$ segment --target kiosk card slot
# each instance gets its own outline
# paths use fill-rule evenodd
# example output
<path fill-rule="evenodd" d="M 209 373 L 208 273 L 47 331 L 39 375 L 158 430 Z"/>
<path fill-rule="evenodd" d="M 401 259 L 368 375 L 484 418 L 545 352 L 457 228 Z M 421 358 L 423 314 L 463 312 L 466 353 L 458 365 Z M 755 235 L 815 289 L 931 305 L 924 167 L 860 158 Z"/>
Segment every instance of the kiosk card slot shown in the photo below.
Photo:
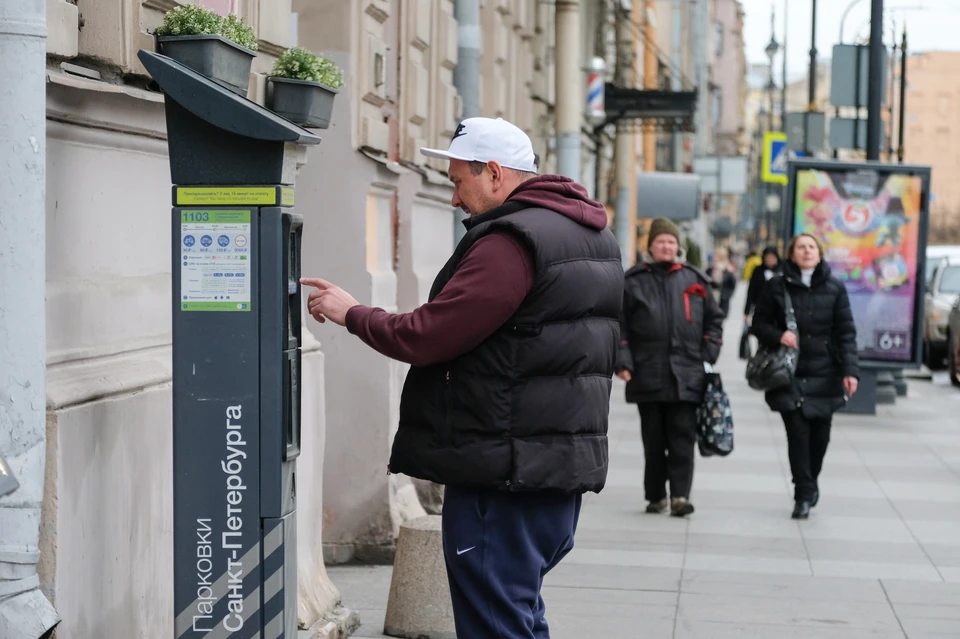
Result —
<path fill-rule="evenodd" d="M 283 415 L 284 435 L 284 458 L 286 462 L 297 458 L 300 453 L 301 431 L 300 408 L 300 388 L 301 362 L 299 350 L 286 351 L 286 365 L 284 369 L 284 376 L 283 385 L 286 390 L 284 397 Z"/>

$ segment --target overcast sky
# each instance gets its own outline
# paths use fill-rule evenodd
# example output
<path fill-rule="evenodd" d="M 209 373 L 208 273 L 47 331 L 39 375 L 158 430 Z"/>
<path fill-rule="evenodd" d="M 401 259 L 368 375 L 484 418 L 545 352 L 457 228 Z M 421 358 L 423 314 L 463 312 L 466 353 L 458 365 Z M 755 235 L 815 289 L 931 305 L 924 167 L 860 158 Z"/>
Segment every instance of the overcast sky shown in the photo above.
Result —
<path fill-rule="evenodd" d="M 765 48 L 770 38 L 770 22 L 771 6 L 775 9 L 776 40 L 783 46 L 784 4 L 788 5 L 789 31 L 787 35 L 787 74 L 791 80 L 804 76 L 808 67 L 811 35 L 812 0 L 742 0 L 745 12 L 745 53 L 749 62 L 767 62 Z M 896 24 L 898 43 L 904 22 L 907 26 L 909 49 L 913 52 L 937 50 L 960 50 L 960 0 L 885 0 L 885 45 L 890 46 L 892 26 Z M 838 43 L 841 18 L 845 10 L 854 0 L 819 0 L 817 4 L 817 40 L 818 58 L 830 57 L 833 45 Z M 858 36 L 864 39 L 869 36 L 870 6 L 872 0 L 858 0 L 849 13 L 843 26 L 844 43 L 851 44 Z M 781 67 L 781 52 L 774 61 L 777 72 Z"/>

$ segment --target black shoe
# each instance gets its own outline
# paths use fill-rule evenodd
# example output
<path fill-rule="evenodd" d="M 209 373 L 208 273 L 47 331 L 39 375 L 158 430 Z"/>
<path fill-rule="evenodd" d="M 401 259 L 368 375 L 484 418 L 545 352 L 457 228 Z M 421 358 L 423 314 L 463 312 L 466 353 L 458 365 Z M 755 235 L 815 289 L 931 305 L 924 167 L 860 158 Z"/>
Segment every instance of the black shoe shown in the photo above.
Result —
<path fill-rule="evenodd" d="M 799 500 L 795 502 L 795 507 L 792 514 L 792 519 L 808 519 L 810 514 L 811 502 Z"/>
<path fill-rule="evenodd" d="M 819 489 L 815 489 L 812 496 L 810 504 L 811 508 L 817 506 L 819 499 L 820 496 Z"/>
<path fill-rule="evenodd" d="M 646 506 L 645 512 L 649 514 L 660 514 L 664 513 L 668 510 L 669 506 L 667 498 L 664 498 L 660 500 L 655 502 L 651 502 Z"/>
<path fill-rule="evenodd" d="M 671 500 L 671 516 L 676 517 L 684 517 L 693 513 L 695 509 L 693 505 L 685 498 L 675 498 Z"/>

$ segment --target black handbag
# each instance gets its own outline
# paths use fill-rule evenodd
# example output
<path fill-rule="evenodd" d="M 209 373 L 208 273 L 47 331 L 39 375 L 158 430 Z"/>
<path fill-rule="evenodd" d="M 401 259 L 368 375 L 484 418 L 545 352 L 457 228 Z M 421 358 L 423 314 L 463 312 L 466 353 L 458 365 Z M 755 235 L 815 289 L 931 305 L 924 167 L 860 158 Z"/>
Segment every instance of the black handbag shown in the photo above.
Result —
<path fill-rule="evenodd" d="M 746 379 L 750 388 L 760 391 L 768 391 L 782 388 L 791 384 L 793 380 L 797 365 L 799 352 L 796 348 L 787 347 L 782 344 L 775 348 L 770 348 L 761 344 L 756 354 L 749 359 L 746 368 Z M 795 313 L 790 295 L 784 281 L 784 295 L 787 329 L 798 335 Z"/>
<path fill-rule="evenodd" d="M 745 321 L 739 345 L 739 358 L 742 360 L 749 360 L 752 354 L 751 351 L 751 346 L 749 340 L 749 326 Z"/>

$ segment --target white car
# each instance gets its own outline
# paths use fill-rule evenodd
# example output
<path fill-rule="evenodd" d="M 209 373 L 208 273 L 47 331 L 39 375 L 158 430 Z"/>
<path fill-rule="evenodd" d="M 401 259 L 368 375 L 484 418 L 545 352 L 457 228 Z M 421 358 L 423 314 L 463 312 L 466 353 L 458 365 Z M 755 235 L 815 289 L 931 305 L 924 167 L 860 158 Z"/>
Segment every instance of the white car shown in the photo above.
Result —
<path fill-rule="evenodd" d="M 935 245 L 927 247 L 926 253 L 925 280 L 927 282 L 928 288 L 935 268 L 942 258 L 951 257 L 960 258 L 960 245 Z"/>
<path fill-rule="evenodd" d="M 924 348 L 924 362 L 932 371 L 943 368 L 947 354 L 947 333 L 949 317 L 952 308 L 960 296 L 960 254 L 948 257 L 940 257 L 934 261 L 934 267 L 927 283 L 924 308 L 923 344 Z"/>

